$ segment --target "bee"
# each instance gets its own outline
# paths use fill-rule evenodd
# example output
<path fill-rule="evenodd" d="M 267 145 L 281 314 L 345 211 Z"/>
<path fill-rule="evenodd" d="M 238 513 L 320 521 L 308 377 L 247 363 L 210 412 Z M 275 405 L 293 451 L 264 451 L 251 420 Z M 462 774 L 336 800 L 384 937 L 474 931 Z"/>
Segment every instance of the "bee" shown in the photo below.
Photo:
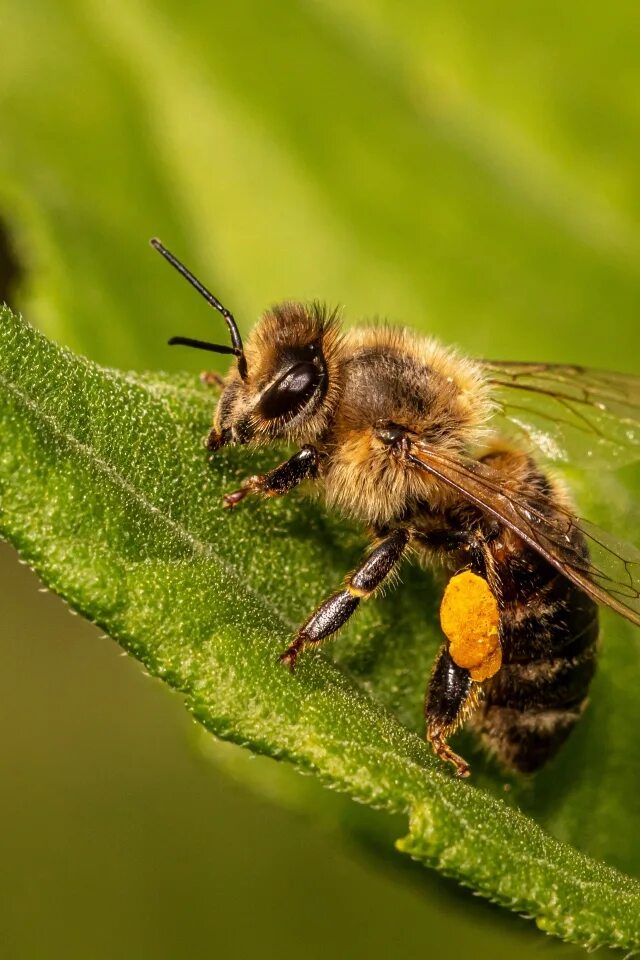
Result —
<path fill-rule="evenodd" d="M 450 736 L 468 719 L 502 765 L 521 773 L 534 773 L 558 751 L 582 714 L 595 668 L 599 632 L 598 604 L 604 604 L 640 626 L 640 553 L 578 517 L 567 489 L 541 463 L 549 460 L 624 463 L 640 459 L 640 378 L 567 365 L 474 361 L 406 329 L 383 325 L 341 330 L 338 313 L 316 303 L 284 302 L 264 312 L 244 346 L 233 315 L 155 238 L 151 243 L 225 319 L 232 343 L 225 346 L 178 336 L 168 342 L 233 355 L 234 363 L 222 386 L 207 444 L 212 453 L 229 444 L 263 445 L 282 440 L 298 450 L 288 460 L 224 496 L 224 507 L 235 508 L 249 495 L 282 496 L 306 480 L 320 488 L 327 506 L 360 523 L 370 532 L 372 544 L 358 567 L 303 623 L 280 659 L 292 672 L 301 653 L 332 636 L 390 578 L 408 553 L 425 562 L 439 561 L 449 575 L 440 610 L 443 641 L 433 667 L 425 699 L 426 736 L 437 756 L 453 765 L 458 776 L 469 776 L 470 765 L 449 746 Z"/>

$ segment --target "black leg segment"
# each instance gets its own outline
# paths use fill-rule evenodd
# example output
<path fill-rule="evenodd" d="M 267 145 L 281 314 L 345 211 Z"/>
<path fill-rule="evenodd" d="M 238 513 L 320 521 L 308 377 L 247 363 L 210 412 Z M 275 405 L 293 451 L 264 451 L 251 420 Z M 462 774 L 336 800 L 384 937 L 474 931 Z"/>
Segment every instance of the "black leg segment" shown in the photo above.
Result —
<path fill-rule="evenodd" d="M 261 493 L 267 496 L 276 496 L 284 494 L 300 483 L 307 479 L 314 479 L 317 475 L 319 456 L 318 452 L 312 445 L 306 445 L 295 455 L 266 474 L 253 476 L 239 489 L 223 496 L 224 507 L 232 508 L 251 493 Z"/>
<path fill-rule="evenodd" d="M 458 776 L 465 777 L 469 775 L 470 769 L 468 763 L 460 757 L 448 746 L 447 738 L 463 721 L 476 703 L 477 686 L 471 678 L 468 670 L 457 665 L 452 659 L 444 644 L 437 658 L 428 688 L 425 705 L 425 716 L 427 724 L 426 736 L 437 756 L 455 765 Z"/>
<path fill-rule="evenodd" d="M 450 729 L 456 725 L 460 712 L 471 691 L 472 681 L 468 670 L 457 665 L 452 659 L 447 649 L 443 645 L 436 661 L 428 688 L 425 709 L 426 720 L 431 724 L 436 724 L 445 729 Z"/>
<path fill-rule="evenodd" d="M 298 655 L 304 646 L 320 642 L 333 634 L 348 621 L 359 605 L 361 600 L 371 595 L 391 572 L 400 559 L 410 539 L 410 532 L 405 529 L 394 531 L 377 544 L 358 568 L 346 580 L 345 589 L 333 595 L 322 603 L 300 629 L 294 641 L 279 659 L 293 670 Z"/>
<path fill-rule="evenodd" d="M 366 597 L 378 587 L 390 573 L 400 559 L 409 540 L 410 534 L 405 528 L 394 531 L 386 537 L 372 550 L 364 561 L 347 580 L 348 589 L 357 596 Z"/>

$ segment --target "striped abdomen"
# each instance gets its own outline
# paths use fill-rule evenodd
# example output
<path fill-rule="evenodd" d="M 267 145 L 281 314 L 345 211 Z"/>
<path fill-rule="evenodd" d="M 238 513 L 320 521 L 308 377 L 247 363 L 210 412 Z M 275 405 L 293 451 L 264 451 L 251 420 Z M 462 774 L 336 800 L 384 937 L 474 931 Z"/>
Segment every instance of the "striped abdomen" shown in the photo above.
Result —
<path fill-rule="evenodd" d="M 500 617 L 503 665 L 499 673 L 486 684 L 484 703 L 477 716 L 480 728 L 490 747 L 504 763 L 522 772 L 533 772 L 554 755 L 569 734 L 584 709 L 589 685 L 595 670 L 598 629 L 598 613 L 596 604 L 537 554 L 523 546 L 522 552 L 503 561 L 496 560 L 494 569 L 501 585 Z M 586 552 L 586 545 L 580 540 L 573 544 Z"/>

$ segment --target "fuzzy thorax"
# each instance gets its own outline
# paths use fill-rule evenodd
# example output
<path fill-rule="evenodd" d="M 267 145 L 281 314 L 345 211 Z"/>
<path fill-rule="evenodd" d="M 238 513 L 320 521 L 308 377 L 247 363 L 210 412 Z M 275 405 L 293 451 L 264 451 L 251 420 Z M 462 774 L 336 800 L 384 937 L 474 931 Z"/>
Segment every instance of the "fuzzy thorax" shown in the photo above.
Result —
<path fill-rule="evenodd" d="M 432 508 L 442 507 L 451 501 L 451 493 L 423 471 L 399 459 L 379 435 L 380 424 L 389 423 L 406 430 L 409 437 L 427 443 L 442 452 L 466 452 L 482 443 L 492 408 L 488 387 L 476 365 L 432 340 L 416 336 L 409 331 L 387 326 L 375 326 L 347 332 L 343 345 L 342 388 L 334 419 L 326 440 L 327 461 L 323 473 L 326 499 L 330 506 L 370 524 L 379 525 L 395 521 L 421 501 L 428 502 Z"/>

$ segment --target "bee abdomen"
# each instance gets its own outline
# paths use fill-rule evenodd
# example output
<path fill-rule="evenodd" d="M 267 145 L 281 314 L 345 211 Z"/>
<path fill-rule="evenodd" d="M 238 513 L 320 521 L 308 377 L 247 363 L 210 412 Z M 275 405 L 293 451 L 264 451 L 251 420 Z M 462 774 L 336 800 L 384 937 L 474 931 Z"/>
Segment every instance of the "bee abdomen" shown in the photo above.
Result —
<path fill-rule="evenodd" d="M 533 773 L 540 768 L 558 751 L 569 735 L 580 717 L 587 698 L 583 698 L 582 704 L 571 709 L 551 709 L 525 712 L 509 708 L 495 706 L 489 707 L 483 718 L 482 731 L 492 751 L 503 764 L 522 773 Z"/>
<path fill-rule="evenodd" d="M 566 595 L 542 616 L 537 616 L 535 609 L 530 609 L 531 615 L 517 620 L 505 610 L 503 628 L 504 663 L 501 670 L 486 686 L 484 707 L 479 718 L 483 735 L 491 749 L 504 764 L 524 773 L 533 772 L 546 763 L 563 744 L 584 710 L 589 686 L 595 671 L 598 629 L 597 607 L 590 599 L 566 582 Z"/>

